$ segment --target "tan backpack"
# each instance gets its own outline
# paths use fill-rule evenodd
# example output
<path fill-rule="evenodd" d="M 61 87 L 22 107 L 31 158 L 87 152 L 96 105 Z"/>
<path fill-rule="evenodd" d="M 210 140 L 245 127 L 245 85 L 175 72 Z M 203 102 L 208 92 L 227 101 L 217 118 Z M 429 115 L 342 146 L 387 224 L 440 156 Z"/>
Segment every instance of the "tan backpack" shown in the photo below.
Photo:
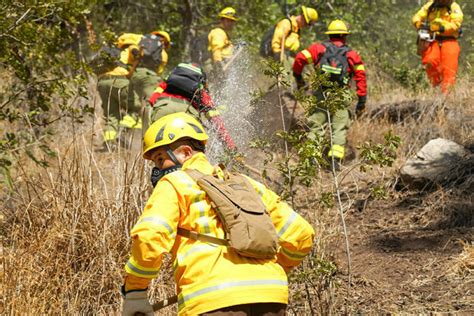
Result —
<path fill-rule="evenodd" d="M 249 181 L 243 175 L 236 173 L 230 173 L 223 169 L 225 175 L 223 180 L 213 175 L 205 175 L 197 170 L 189 169 L 185 171 L 207 194 L 211 202 L 211 206 L 216 212 L 223 225 L 226 235 L 225 240 L 191 231 L 178 227 L 178 234 L 185 237 L 206 242 L 227 246 L 233 249 L 238 253 L 243 256 L 255 258 L 268 259 L 274 258 L 278 251 L 278 237 L 274 226 L 264 204 Z"/>

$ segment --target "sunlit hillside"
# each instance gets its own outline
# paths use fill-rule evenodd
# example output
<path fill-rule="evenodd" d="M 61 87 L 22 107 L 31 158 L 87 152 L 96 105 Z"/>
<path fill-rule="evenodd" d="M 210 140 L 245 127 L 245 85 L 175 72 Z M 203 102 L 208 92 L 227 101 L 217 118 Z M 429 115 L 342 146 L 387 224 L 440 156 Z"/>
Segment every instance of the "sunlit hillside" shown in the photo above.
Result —
<path fill-rule="evenodd" d="M 124 132 L 115 146 L 106 146 L 102 139 L 104 125 L 101 100 L 97 91 L 97 77 L 86 65 L 101 41 L 126 31 L 143 32 L 156 28 L 168 29 L 174 41 L 166 74 L 177 64 L 188 59 L 192 36 L 208 31 L 217 11 L 223 5 L 234 5 L 242 16 L 235 32 L 237 37 L 247 42 L 245 49 L 228 72 L 226 81 L 210 82 L 211 93 L 220 107 L 224 121 L 244 158 L 238 162 L 227 156 L 211 130 L 207 151 L 213 163 L 226 162 L 228 166 L 258 180 L 285 197 L 295 210 L 311 223 L 316 232 L 313 251 L 290 275 L 289 315 L 396 314 L 472 313 L 474 306 L 472 291 L 474 279 L 474 200 L 474 101 L 472 26 L 473 10 L 467 1 L 459 1 L 465 13 L 465 32 L 461 42 L 460 69 L 455 89 L 447 96 L 429 86 L 415 46 L 416 34 L 409 20 L 422 1 L 300 1 L 317 8 L 320 18 L 314 29 L 302 31 L 303 45 L 323 39 L 327 22 L 337 17 L 347 20 L 355 32 L 348 42 L 364 57 L 368 79 L 368 100 L 366 112 L 359 118 L 353 118 L 348 137 L 348 155 L 339 172 L 319 163 L 303 166 L 297 141 L 291 144 L 282 139 L 281 130 L 306 133 L 304 103 L 294 99 L 295 90 L 277 84 L 269 66 L 258 54 L 259 37 L 283 14 L 286 5 L 280 1 L 190 1 L 131 2 L 115 1 L 99 4 L 95 1 L 81 1 L 77 4 L 43 1 L 35 6 L 15 1 L 0 5 L 6 17 L 0 24 L 0 46 L 5 54 L 0 59 L 0 167 L 1 171 L 0 254 L 0 315 L 82 314 L 107 315 L 120 313 L 124 267 L 130 252 L 130 232 L 152 191 L 150 180 L 151 163 L 142 158 L 142 131 Z M 416 190 L 400 180 L 400 168 L 429 141 L 442 137 L 464 146 L 468 153 L 443 183 Z M 155 303 L 175 294 L 171 257 L 167 257 L 148 293 Z M 158 311 L 158 315 L 176 315 L 178 308 L 174 305 Z M 392 148 L 386 142 L 389 137 L 400 138 L 400 145 Z M 374 156 L 384 154 L 371 162 L 364 148 Z M 312 170 L 311 177 L 303 173 L 306 167 Z"/>

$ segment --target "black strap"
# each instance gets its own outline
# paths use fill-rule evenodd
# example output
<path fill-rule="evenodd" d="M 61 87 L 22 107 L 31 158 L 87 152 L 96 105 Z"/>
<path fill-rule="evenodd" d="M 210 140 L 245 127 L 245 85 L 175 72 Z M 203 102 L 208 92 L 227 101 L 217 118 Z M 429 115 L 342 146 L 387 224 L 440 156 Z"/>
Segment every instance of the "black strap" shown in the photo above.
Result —
<path fill-rule="evenodd" d="M 207 235 L 201 234 L 197 232 L 188 230 L 181 227 L 178 227 L 177 233 L 181 236 L 194 240 L 199 240 L 199 241 L 211 243 L 224 246 L 229 246 L 229 244 L 227 240 L 214 237 Z"/>
<path fill-rule="evenodd" d="M 449 5 L 440 5 L 435 3 L 435 1 L 433 1 L 433 2 L 428 9 L 427 16 L 428 19 L 429 14 L 437 8 L 441 8 L 446 7 L 448 11 L 448 14 L 451 14 L 452 10 L 452 4 L 448 6 Z"/>

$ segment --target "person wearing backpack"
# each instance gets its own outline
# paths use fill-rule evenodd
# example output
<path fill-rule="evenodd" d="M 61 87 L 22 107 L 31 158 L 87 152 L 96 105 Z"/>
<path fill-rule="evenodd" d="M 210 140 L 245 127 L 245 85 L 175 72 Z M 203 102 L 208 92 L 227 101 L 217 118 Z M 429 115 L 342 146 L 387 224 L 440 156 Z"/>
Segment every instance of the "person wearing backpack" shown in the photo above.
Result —
<path fill-rule="evenodd" d="M 219 14 L 220 22 L 219 26 L 211 30 L 208 35 L 208 50 L 211 54 L 212 69 L 215 75 L 222 75 L 224 66 L 232 56 L 233 52 L 233 45 L 230 38 L 230 34 L 235 24 L 238 20 L 235 9 L 231 7 L 227 7 L 222 9 Z"/>
<path fill-rule="evenodd" d="M 417 30 L 426 27 L 430 33 L 431 37 L 427 43 L 426 48 L 421 52 L 422 59 L 422 63 L 425 67 L 427 75 L 433 87 L 441 86 L 442 93 L 447 94 L 451 88 L 455 84 L 458 67 L 458 61 L 460 53 L 460 48 L 458 40 L 461 34 L 461 26 L 463 19 L 463 15 L 460 5 L 451 0 L 430 0 L 416 13 L 412 20 Z"/>
<path fill-rule="evenodd" d="M 164 253 L 170 253 L 173 264 L 179 315 L 284 315 L 288 299 L 288 272 L 299 265 L 312 248 L 314 233 L 313 227 L 275 193 L 262 184 L 246 176 L 234 173 L 227 177 L 225 169 L 211 165 L 204 153 L 208 137 L 202 125 L 193 117 L 184 113 L 176 113 L 162 117 L 149 127 L 144 136 L 143 158 L 153 162 L 152 182 L 154 189 L 130 235 L 132 240 L 131 255 L 125 266 L 126 275 L 122 289 L 123 298 L 122 315 L 131 316 L 138 312 L 153 316 L 153 308 L 148 301 L 147 290 L 151 280 L 158 277 Z M 245 214 L 229 218 L 220 218 L 227 206 Z M 238 239 L 247 240 L 254 245 L 247 252 L 242 252 Z M 259 221 L 243 222 L 240 217 L 259 216 Z M 235 201 L 238 207 L 228 201 L 218 200 L 217 196 L 228 197 Z M 240 235 L 248 225 L 254 228 L 251 234 Z M 228 183 L 229 179 L 239 179 L 238 189 Z M 214 183 L 216 196 L 205 183 Z M 251 212 L 247 211 L 249 205 L 253 205 Z M 236 224 L 230 227 L 234 217 Z M 258 245 L 260 241 L 267 246 Z"/>
<path fill-rule="evenodd" d="M 168 55 L 167 50 L 170 48 L 171 44 L 171 38 L 168 32 L 164 31 L 157 31 L 153 33 L 160 37 L 163 45 L 163 48 L 161 54 L 161 62 L 158 67 L 157 72 L 158 75 L 162 75 L 165 69 L 168 62 Z"/>
<path fill-rule="evenodd" d="M 266 57 L 273 57 L 274 60 L 283 61 L 282 58 L 286 58 L 292 54 L 296 54 L 300 46 L 300 30 L 304 28 L 312 25 L 318 21 L 318 14 L 316 10 L 312 8 L 304 6 L 301 6 L 301 14 L 297 16 L 293 16 L 287 17 L 279 21 L 264 37 L 261 44 L 261 53 Z"/>
<path fill-rule="evenodd" d="M 130 33 L 124 33 L 118 39 L 113 49 L 117 50 L 117 60 L 114 68 L 98 76 L 98 91 L 101 98 L 104 115 L 107 121 L 104 133 L 104 140 L 107 142 L 113 141 L 117 138 L 119 129 L 123 128 L 130 129 L 141 129 L 142 123 L 139 116 L 142 106 L 141 100 L 150 96 L 153 92 L 160 79 L 153 69 L 158 70 L 166 64 L 168 58 L 165 50 L 169 45 L 170 39 L 168 33 L 163 31 L 157 31 L 145 35 Z"/>
<path fill-rule="evenodd" d="M 130 80 L 129 71 L 131 67 L 139 61 L 140 50 L 134 41 L 118 42 L 110 50 L 114 52 L 117 51 L 118 60 L 114 61 L 112 69 L 98 75 L 97 89 L 102 101 L 103 114 L 106 121 L 103 138 L 106 143 L 115 141 L 119 134 L 119 130 L 136 128 L 141 129 L 141 122 L 136 114 L 140 112 L 141 106 L 141 102 L 134 90 L 130 88 Z"/>
<path fill-rule="evenodd" d="M 139 35 L 137 41 L 142 51 L 139 63 L 138 64 L 131 77 L 131 84 L 141 100 L 147 100 L 151 95 L 155 89 L 156 85 L 161 81 L 161 77 L 159 75 L 163 72 L 168 60 L 168 56 L 166 50 L 169 46 L 170 42 L 170 38 L 168 33 L 163 31 L 154 31 L 149 34 Z"/>
<path fill-rule="evenodd" d="M 293 64 L 295 54 L 297 53 L 300 46 L 300 33 L 301 29 L 312 25 L 318 21 L 318 14 L 316 10 L 312 8 L 304 6 L 301 6 L 301 14 L 296 16 L 292 15 L 281 20 L 266 32 L 261 41 L 260 46 L 260 55 L 263 57 L 272 58 L 276 61 L 282 62 L 285 69 L 288 73 L 288 76 L 284 76 L 286 80 L 291 81 L 291 68 Z"/>
<path fill-rule="evenodd" d="M 338 20 L 334 20 L 329 25 L 325 34 L 329 35 L 329 40 L 322 43 L 315 43 L 297 54 L 293 66 L 293 74 L 297 83 L 298 88 L 302 88 L 306 86 L 302 74 L 304 67 L 308 64 L 312 64 L 321 71 L 328 74 L 329 80 L 349 89 L 350 80 L 353 79 L 356 84 L 358 100 L 355 110 L 357 116 L 361 114 L 365 109 L 367 94 L 367 87 L 365 67 L 360 55 L 355 51 L 350 49 L 346 44 L 346 37 L 350 33 L 345 22 Z M 350 112 L 347 105 L 346 109 L 339 110 L 328 117 L 327 109 L 315 109 L 308 118 L 312 130 L 314 134 L 324 135 L 325 126 L 330 119 L 332 132 L 332 145 L 328 153 L 329 158 L 334 161 L 336 169 L 340 169 L 340 165 L 345 155 L 345 148 L 347 131 L 350 124 Z M 314 91 L 315 95 L 321 100 L 325 97 L 324 91 Z"/>
<path fill-rule="evenodd" d="M 149 121 L 153 122 L 168 114 L 179 112 L 184 112 L 190 114 L 199 120 L 202 114 L 208 119 L 211 124 L 216 130 L 220 140 L 228 150 L 235 151 L 236 147 L 224 124 L 221 116 L 208 91 L 206 73 L 199 65 L 190 63 L 179 63 L 172 71 L 166 80 L 160 83 L 148 101 L 152 107 Z"/>

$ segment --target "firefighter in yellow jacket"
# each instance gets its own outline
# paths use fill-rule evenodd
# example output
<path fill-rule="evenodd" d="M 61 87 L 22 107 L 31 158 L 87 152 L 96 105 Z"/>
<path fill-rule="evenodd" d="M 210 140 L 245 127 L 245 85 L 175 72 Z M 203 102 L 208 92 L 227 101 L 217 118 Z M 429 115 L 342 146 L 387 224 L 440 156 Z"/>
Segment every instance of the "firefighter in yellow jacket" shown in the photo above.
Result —
<path fill-rule="evenodd" d="M 301 14 L 297 16 L 293 16 L 283 19 L 277 23 L 272 37 L 271 46 L 274 59 L 282 61 L 282 56 L 282 51 L 289 54 L 292 53 L 293 55 L 297 53 L 300 46 L 300 30 L 315 23 L 318 19 L 318 14 L 316 10 L 305 6 L 301 6 Z"/>
<path fill-rule="evenodd" d="M 141 102 L 137 94 L 130 87 L 130 69 L 132 65 L 138 62 L 140 57 L 139 48 L 135 43 L 128 43 L 122 44 L 118 40 L 117 47 L 121 49 L 119 60 L 115 68 L 99 76 L 97 88 L 102 101 L 103 114 L 106 120 L 106 125 L 104 129 L 104 141 L 108 142 L 116 140 L 119 128 L 142 128 L 141 123 L 134 114 L 139 113 L 141 106 Z"/>
<path fill-rule="evenodd" d="M 425 28 L 430 32 L 434 39 L 431 43 L 427 42 L 427 47 L 421 52 L 422 60 L 422 64 L 425 65 L 427 75 L 433 87 L 441 86 L 442 92 L 446 94 L 455 83 L 458 66 L 458 60 L 460 53 L 460 47 L 457 40 L 460 36 L 461 26 L 463 19 L 463 14 L 459 4 L 451 0 L 430 0 L 416 13 L 412 20 L 413 23 L 417 29 Z"/>
<path fill-rule="evenodd" d="M 287 272 L 298 265 L 311 250 L 314 231 L 310 224 L 298 214 L 276 194 L 257 181 L 247 178 L 255 189 L 267 209 L 278 235 L 280 248 L 276 256 L 271 259 L 259 259 L 246 257 L 238 254 L 231 248 L 184 237 L 178 233 L 178 227 L 213 237 L 224 238 L 224 230 L 206 194 L 184 170 L 195 169 L 205 174 L 221 173 L 220 169 L 211 165 L 204 153 L 207 136 L 201 124 L 193 117 L 184 113 L 176 113 L 161 118 L 150 126 L 144 136 L 144 158 L 153 161 L 155 166 L 151 181 L 157 184 L 140 217 L 131 232 L 132 244 L 131 256 L 125 267 L 127 273 L 122 291 L 124 296 L 123 315 L 133 315 L 139 311 L 152 316 L 152 308 L 147 298 L 147 288 L 151 280 L 158 276 L 163 254 L 171 252 L 177 289 L 179 315 L 212 315 L 231 311 L 259 315 L 284 315 L 288 299 L 288 285 Z"/>
<path fill-rule="evenodd" d="M 156 38 L 163 44 L 161 52 L 161 61 L 159 65 L 154 65 L 154 69 L 150 69 L 139 64 L 143 53 L 139 43 L 145 35 L 130 33 L 124 33 L 118 39 L 116 44 L 117 48 L 121 49 L 119 60 L 115 68 L 99 76 L 98 85 L 98 91 L 102 100 L 102 105 L 107 124 L 104 134 L 104 141 L 112 141 L 117 138 L 119 128 L 134 128 L 141 129 L 142 125 L 141 120 L 138 116 L 142 106 L 141 100 L 148 99 L 154 91 L 157 85 L 160 81 L 158 74 L 162 73 L 168 61 L 168 56 L 166 50 L 170 47 L 171 39 L 168 33 L 164 31 L 156 31 L 149 33 L 159 38 Z"/>
<path fill-rule="evenodd" d="M 216 73 L 221 73 L 224 65 L 231 57 L 233 53 L 233 45 L 230 38 L 230 34 L 237 20 L 236 13 L 235 9 L 231 7 L 225 7 L 219 14 L 220 21 L 220 25 L 216 28 L 212 29 L 208 35 L 208 49 L 211 54 L 212 63 L 213 69 Z"/>

